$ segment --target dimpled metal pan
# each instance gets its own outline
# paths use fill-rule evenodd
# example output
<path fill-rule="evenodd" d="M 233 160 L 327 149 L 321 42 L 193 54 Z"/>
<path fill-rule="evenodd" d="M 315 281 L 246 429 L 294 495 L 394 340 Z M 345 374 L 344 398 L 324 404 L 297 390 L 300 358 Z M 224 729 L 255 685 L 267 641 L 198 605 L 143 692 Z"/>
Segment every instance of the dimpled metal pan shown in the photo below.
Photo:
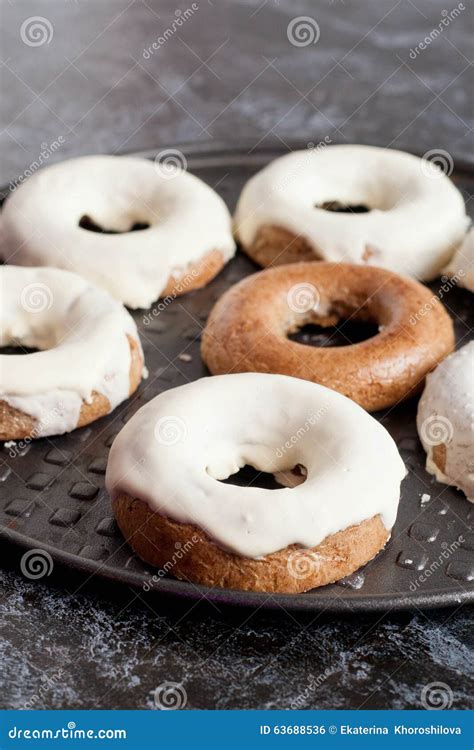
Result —
<path fill-rule="evenodd" d="M 166 595 L 248 606 L 314 611 L 338 612 L 410 609 L 453 605 L 474 599 L 474 535 L 471 530 L 474 510 L 458 490 L 436 483 L 424 469 L 425 455 L 417 437 L 415 423 L 416 399 L 376 415 L 395 439 L 409 473 L 403 485 L 397 522 L 385 551 L 363 569 L 341 582 L 299 595 L 271 595 L 201 587 L 166 576 L 157 576 L 129 550 L 115 524 L 104 487 L 104 476 L 109 448 L 116 434 L 141 405 L 163 391 L 208 374 L 199 356 L 200 335 L 212 305 L 230 286 L 257 269 L 245 255 L 239 253 L 209 286 L 160 306 L 154 304 L 155 315 L 146 310 L 133 312 L 142 338 L 149 375 L 132 398 L 120 406 L 111 415 L 71 434 L 0 449 L 0 536 L 28 549 L 46 549 L 53 561 L 89 574 L 143 589 L 144 596 Z M 188 169 L 216 188 L 232 211 L 245 180 L 283 152 L 282 147 L 246 148 L 189 146 L 181 148 L 187 159 Z M 455 287 L 443 296 L 454 321 L 458 343 L 466 343 L 471 333 L 468 316 L 470 293 Z M 474 191 L 474 174 L 459 164 L 451 177 L 467 196 Z M 441 279 L 430 285 L 434 293 L 440 292 Z M 138 154 L 153 159 L 155 151 Z M 306 146 L 295 142 L 294 148 Z"/>

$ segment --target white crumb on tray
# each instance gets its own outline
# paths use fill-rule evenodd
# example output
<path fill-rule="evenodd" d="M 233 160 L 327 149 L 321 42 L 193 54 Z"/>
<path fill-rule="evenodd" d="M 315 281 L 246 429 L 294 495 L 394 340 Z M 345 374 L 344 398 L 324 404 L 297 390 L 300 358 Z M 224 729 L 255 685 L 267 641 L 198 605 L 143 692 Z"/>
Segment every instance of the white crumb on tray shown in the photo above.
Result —
<path fill-rule="evenodd" d="M 431 498 L 431 495 L 425 493 L 421 495 L 421 504 L 422 506 L 429 502 Z"/>

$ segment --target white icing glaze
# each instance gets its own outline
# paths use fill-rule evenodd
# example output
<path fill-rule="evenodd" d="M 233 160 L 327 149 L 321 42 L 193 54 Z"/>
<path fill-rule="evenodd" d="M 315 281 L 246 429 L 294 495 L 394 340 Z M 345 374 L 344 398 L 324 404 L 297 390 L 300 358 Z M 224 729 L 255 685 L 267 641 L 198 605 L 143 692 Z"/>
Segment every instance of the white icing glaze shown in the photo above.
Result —
<path fill-rule="evenodd" d="M 218 250 L 226 261 L 235 253 L 235 244 L 232 236 L 230 215 L 223 201 L 210 187 L 193 175 L 177 171 L 174 176 L 164 176 L 149 160 L 127 157 L 103 156 L 89 156 L 66 161 L 36 172 L 9 197 L 0 215 L 0 253 L 5 260 L 21 265 L 49 265 L 77 272 L 92 282 L 107 289 L 111 294 L 131 308 L 148 307 L 159 297 L 171 276 L 177 277 L 186 272 L 188 266 L 213 250 Z M 81 228 L 78 221 L 85 215 L 104 228 L 124 232 L 120 234 L 100 234 Z M 132 232 L 127 231 L 137 222 L 151 224 L 148 229 Z"/>
<path fill-rule="evenodd" d="M 193 524 L 202 529 L 219 545 L 241 555 L 255 558 L 263 556 L 295 543 L 309 548 L 317 545 L 327 536 L 379 514 L 386 528 L 391 530 L 396 518 L 401 482 L 406 470 L 394 443 L 384 427 L 351 400 L 334 391 L 304 380 L 273 374 L 244 373 L 205 378 L 161 394 L 139 410 L 117 436 L 110 451 L 106 476 L 106 487 L 112 499 L 121 493 L 142 499 L 154 510 L 179 522 Z M 299 464 L 307 469 L 307 480 L 295 487 L 269 490 L 254 487 L 242 488 L 220 482 L 248 463 L 258 470 L 278 474 Z"/>
<path fill-rule="evenodd" d="M 474 292 L 474 228 L 471 228 L 467 234 L 460 248 L 458 249 L 446 270 L 447 274 L 455 279 L 458 285 Z"/>
<path fill-rule="evenodd" d="M 248 181 L 240 196 L 235 215 L 236 231 L 245 246 L 250 246 L 262 226 L 269 225 L 281 227 L 304 238 L 322 259 L 337 262 L 370 263 L 401 274 L 423 279 L 433 279 L 447 263 L 462 239 L 468 223 L 461 194 L 450 180 L 435 166 L 410 154 L 394 150 L 365 146 L 336 145 L 318 149 L 294 152 L 277 159 Z M 346 205 L 366 205 L 372 209 L 369 213 L 351 214 L 335 213 L 316 207 L 328 201 L 338 201 Z M 373 254 L 365 260 L 366 250 Z"/>
<path fill-rule="evenodd" d="M 93 390 L 108 397 L 111 410 L 128 397 L 130 385 L 130 347 L 127 334 L 137 341 L 140 346 L 135 323 L 123 306 L 102 289 L 98 289 L 76 274 L 53 268 L 27 268 L 0 265 L 0 346 L 21 346 L 43 350 L 28 354 L 0 355 L 0 399 L 36 419 L 35 437 L 68 432 L 76 427 L 83 400 L 90 401 Z"/>
<path fill-rule="evenodd" d="M 474 341 L 472 341 L 442 361 L 432 374 L 427 376 L 426 385 L 418 406 L 417 425 L 419 436 L 427 454 L 426 469 L 440 482 L 458 487 L 465 493 L 468 500 L 474 503 Z M 443 473 L 433 460 L 433 447 L 442 444 L 446 445 L 446 462 Z"/>

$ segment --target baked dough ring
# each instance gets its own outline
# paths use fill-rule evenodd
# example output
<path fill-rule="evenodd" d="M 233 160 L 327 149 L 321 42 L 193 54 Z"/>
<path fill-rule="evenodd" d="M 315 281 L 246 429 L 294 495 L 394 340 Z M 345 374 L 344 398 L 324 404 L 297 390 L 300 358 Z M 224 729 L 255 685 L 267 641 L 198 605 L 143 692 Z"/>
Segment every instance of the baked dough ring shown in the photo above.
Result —
<path fill-rule="evenodd" d="M 355 571 L 382 550 L 395 520 L 405 468 L 394 443 L 385 428 L 353 402 L 332 390 L 305 381 L 278 375 L 249 373 L 206 378 L 162 393 L 139 410 L 116 437 L 110 452 L 105 480 L 119 527 L 136 552 L 146 561 L 162 571 L 206 585 L 272 592 L 299 592 L 337 580 Z M 276 476 L 287 485 L 274 491 L 251 486 L 239 487 L 221 482 L 247 464 Z M 306 480 L 296 484 L 290 471 L 297 465 L 303 467 Z"/>
<path fill-rule="evenodd" d="M 449 266 L 444 272 L 461 287 L 463 287 L 474 293 L 474 228 L 471 228 L 469 232 L 467 233 L 461 246 L 460 246 L 451 260 Z"/>
<path fill-rule="evenodd" d="M 63 162 L 38 171 L 10 195 L 0 214 L 0 254 L 5 260 L 28 266 L 54 266 L 76 272 L 93 283 L 104 288 L 130 308 L 147 308 L 160 296 L 177 296 L 202 286 L 212 279 L 235 252 L 230 215 L 222 199 L 200 179 L 184 171 L 167 171 L 145 159 L 102 155 L 82 157 Z"/>
<path fill-rule="evenodd" d="M 303 550 L 295 544 L 260 559 L 245 558 L 227 551 L 217 545 L 201 530 L 189 524 L 179 524 L 153 511 L 144 501 L 121 494 L 113 502 L 114 514 L 121 531 L 135 552 L 145 561 L 159 571 L 158 580 L 163 572 L 169 572 L 178 579 L 190 581 L 210 587 L 217 587 L 273 593 L 299 593 L 332 583 L 351 574 L 375 557 L 384 547 L 390 535 L 378 516 L 371 518 L 328 537 L 320 544 L 309 550 Z M 182 549 L 183 555 L 176 555 Z"/>
<path fill-rule="evenodd" d="M 451 319 L 435 295 L 419 283 L 379 268 L 320 262 L 308 262 L 270 268 L 246 278 L 228 290 L 218 301 L 211 312 L 202 338 L 202 357 L 213 374 L 250 371 L 280 373 L 313 381 L 338 391 L 349 397 L 369 411 L 385 408 L 413 394 L 422 384 L 427 373 L 454 348 L 454 335 Z M 373 321 L 379 325 L 379 334 L 357 344 L 335 347 L 311 347 L 289 340 L 287 336 L 310 322 L 329 327 L 348 316 L 352 319 Z"/>
<path fill-rule="evenodd" d="M 134 322 L 123 306 L 104 291 L 94 287 L 76 274 L 52 268 L 27 268 L 11 266 L 0 266 L 1 307 L 0 346 L 21 346 L 41 350 L 30 354 L 0 355 L 0 440 L 30 439 L 67 432 L 87 424 L 108 413 L 136 390 L 141 380 L 143 368 L 143 353 Z"/>
<path fill-rule="evenodd" d="M 397 150 L 357 145 L 333 145 L 322 148 L 294 152 L 276 159 L 250 179 L 242 191 L 235 213 L 236 233 L 245 252 L 262 266 L 314 259 L 376 265 L 404 275 L 426 280 L 436 277 L 447 263 L 462 240 L 468 224 L 462 195 L 447 176 L 434 163 Z M 350 207 L 353 213 L 341 212 Z"/>
<path fill-rule="evenodd" d="M 427 455 L 426 462 L 426 470 L 435 476 L 438 482 L 457 487 L 463 491 L 469 501 L 474 503 L 474 341 L 472 341 L 448 357 L 427 377 L 426 385 L 418 406 L 417 425 L 419 436 Z"/>

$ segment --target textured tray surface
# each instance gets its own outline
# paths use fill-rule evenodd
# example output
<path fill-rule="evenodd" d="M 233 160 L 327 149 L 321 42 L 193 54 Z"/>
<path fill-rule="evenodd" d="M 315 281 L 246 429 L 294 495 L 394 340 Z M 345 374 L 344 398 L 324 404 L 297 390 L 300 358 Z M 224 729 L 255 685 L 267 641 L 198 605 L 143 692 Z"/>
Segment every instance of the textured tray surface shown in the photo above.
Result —
<path fill-rule="evenodd" d="M 131 399 L 95 424 L 67 435 L 0 449 L 0 535 L 25 547 L 46 549 L 55 560 L 88 573 L 140 587 L 154 574 L 127 547 L 115 524 L 104 487 L 104 475 L 109 447 L 121 427 L 143 404 L 161 392 L 208 374 L 199 357 L 200 334 L 212 305 L 227 288 L 257 268 L 240 253 L 208 287 L 180 298 L 165 306 L 156 303 L 151 310 L 134 312 L 143 344 L 149 376 Z M 377 415 L 394 438 L 410 473 L 403 484 L 400 507 L 392 538 L 384 552 L 362 570 L 340 583 L 295 596 L 258 594 L 217 589 L 211 590 L 163 576 L 151 591 L 199 599 L 204 596 L 212 600 L 246 605 L 332 611 L 420 608 L 447 605 L 474 599 L 474 536 L 472 529 L 474 509 L 459 491 L 436 483 L 424 469 L 425 454 L 417 438 L 415 423 L 416 399 Z M 274 148 L 253 152 L 191 147 L 185 150 L 189 169 L 218 190 L 232 211 L 241 187 L 248 177 L 281 152 Z M 466 343 L 471 333 L 467 311 L 472 302 L 468 291 L 453 287 L 443 298 L 454 320 L 458 342 Z M 453 177 L 466 196 L 473 192 L 474 177 L 460 168 Z M 439 292 L 441 280 L 431 285 L 434 294 Z M 421 495 L 430 495 L 430 501 L 421 504 Z M 154 153 L 140 154 L 152 158 Z"/>

